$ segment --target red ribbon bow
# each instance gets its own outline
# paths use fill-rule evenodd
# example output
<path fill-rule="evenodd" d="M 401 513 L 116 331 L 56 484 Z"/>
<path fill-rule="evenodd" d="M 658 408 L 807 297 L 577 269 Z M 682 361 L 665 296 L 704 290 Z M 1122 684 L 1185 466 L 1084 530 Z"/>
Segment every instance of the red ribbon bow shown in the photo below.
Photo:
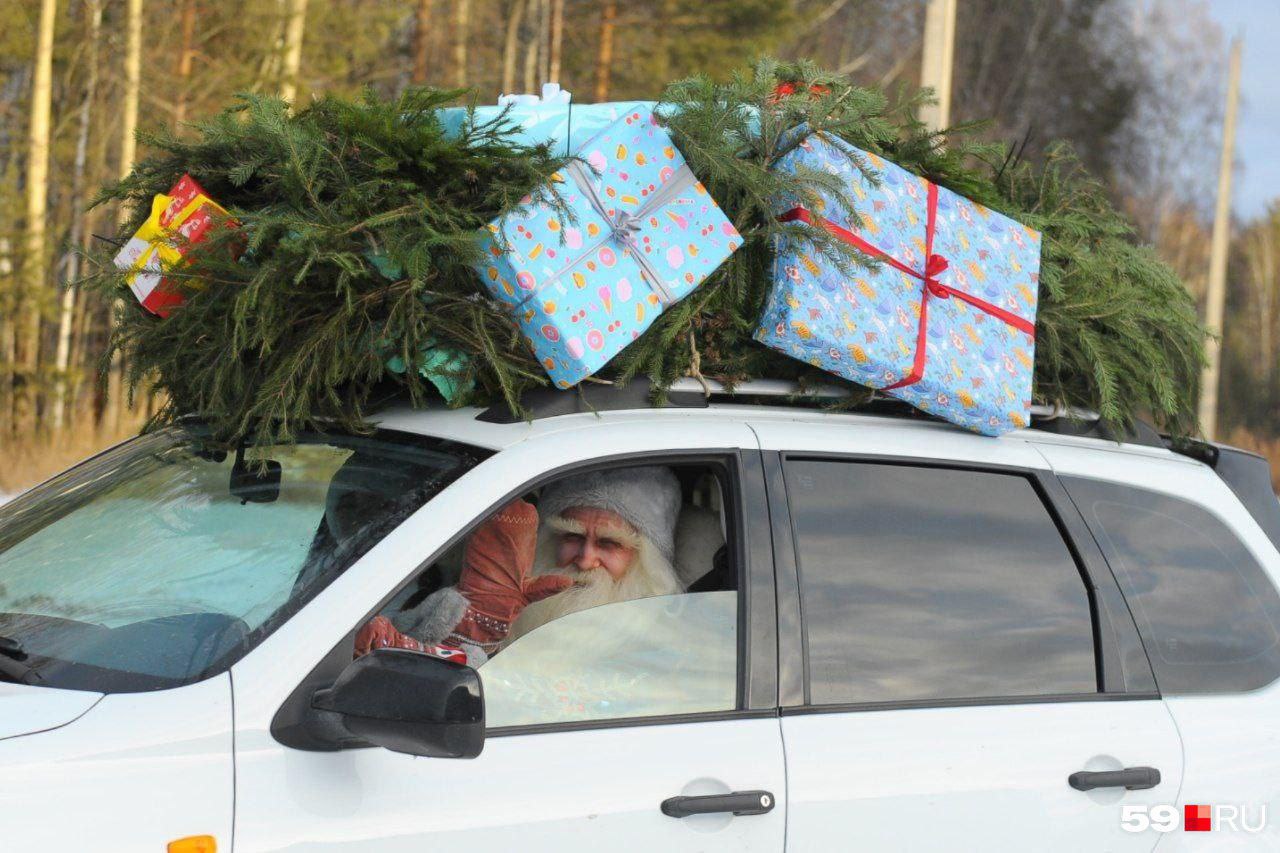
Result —
<path fill-rule="evenodd" d="M 777 85 L 768 100 L 769 104 L 775 104 L 784 97 L 796 94 L 802 89 L 803 84 L 796 82 L 784 82 Z M 819 84 L 808 84 L 807 91 L 811 98 L 822 96 L 830 93 L 829 87 Z"/>
<path fill-rule="evenodd" d="M 935 278 L 950 267 L 946 257 L 932 252 L 936 221 L 938 187 L 929 181 L 928 185 L 925 245 L 926 264 L 923 271 L 915 270 L 868 242 L 860 236 L 839 226 L 826 218 L 816 217 L 802 205 L 793 208 L 780 216 L 779 221 L 802 221 L 808 224 L 822 227 L 843 241 L 871 256 L 882 260 L 899 270 L 922 281 L 925 288 L 922 296 L 915 354 L 912 368 L 905 378 L 882 389 L 891 390 L 916 383 L 923 377 L 927 359 L 927 312 L 930 295 L 944 300 L 953 296 L 1035 338 L 1034 324 L 1022 317 L 963 291 L 940 282 Z"/>

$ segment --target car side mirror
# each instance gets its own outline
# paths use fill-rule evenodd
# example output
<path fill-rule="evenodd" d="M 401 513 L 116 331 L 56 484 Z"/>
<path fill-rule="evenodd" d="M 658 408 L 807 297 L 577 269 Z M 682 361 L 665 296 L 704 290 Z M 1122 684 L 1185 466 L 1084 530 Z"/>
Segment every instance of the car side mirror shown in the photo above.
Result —
<path fill-rule="evenodd" d="M 422 653 L 398 649 L 378 649 L 358 658 L 346 667 L 331 687 L 315 691 L 311 704 L 314 709 L 339 714 L 343 727 L 355 737 L 393 751 L 420 756 L 451 758 L 475 758 L 483 748 L 485 725 L 483 693 L 479 674 L 470 667 Z"/>

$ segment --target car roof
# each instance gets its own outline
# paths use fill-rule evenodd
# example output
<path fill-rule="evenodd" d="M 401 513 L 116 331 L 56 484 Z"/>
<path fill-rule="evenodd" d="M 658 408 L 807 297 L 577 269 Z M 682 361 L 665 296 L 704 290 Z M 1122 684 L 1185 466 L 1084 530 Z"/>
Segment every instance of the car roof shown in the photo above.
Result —
<path fill-rule="evenodd" d="M 473 407 L 449 409 L 438 403 L 435 407 L 415 408 L 402 401 L 385 407 L 371 418 L 379 427 L 448 439 L 498 451 L 518 443 L 557 432 L 606 428 L 611 424 L 665 424 L 689 419 L 744 423 L 789 422 L 848 428 L 892 428 L 918 434 L 924 447 L 931 435 L 945 434 L 971 436 L 975 442 L 1021 442 L 1040 445 L 1062 445 L 1166 459 L 1188 461 L 1160 444 L 1058 433 L 1039 428 L 1019 429 L 998 438 L 981 436 L 937 419 L 906 416 L 897 412 L 876 413 L 719 401 L 713 399 L 698 407 L 658 407 L 645 405 L 590 411 L 579 411 L 525 418 L 493 418 L 493 410 Z"/>

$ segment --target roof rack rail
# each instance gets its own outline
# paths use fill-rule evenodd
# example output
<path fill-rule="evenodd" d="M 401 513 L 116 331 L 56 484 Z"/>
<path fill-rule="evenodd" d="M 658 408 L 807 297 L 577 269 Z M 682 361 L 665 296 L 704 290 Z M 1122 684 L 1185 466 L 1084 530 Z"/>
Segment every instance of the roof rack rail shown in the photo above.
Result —
<path fill-rule="evenodd" d="M 684 377 L 671 384 L 665 396 L 664 408 L 705 408 L 712 402 L 734 402 L 781 406 L 811 407 L 829 405 L 850 395 L 850 388 L 832 383 L 807 385 L 784 379 L 754 379 L 737 383 L 731 388 L 716 380 Z M 653 408 L 653 385 L 647 378 L 638 377 L 622 387 L 603 382 L 584 383 L 576 387 L 573 393 L 547 388 L 530 391 L 520 400 L 532 420 L 569 414 Z M 1165 446 L 1157 432 L 1149 425 L 1139 421 L 1129 433 L 1120 434 L 1104 423 L 1095 411 L 1057 406 L 1033 406 L 1031 412 L 1032 428 L 1057 434 L 1097 438 L 1157 447 Z M 929 420 L 940 420 L 897 399 L 873 392 L 869 399 L 850 410 L 860 414 L 879 414 Z M 490 407 L 477 416 L 477 420 L 501 424 L 518 422 L 524 418 L 513 414 L 503 402 Z"/>

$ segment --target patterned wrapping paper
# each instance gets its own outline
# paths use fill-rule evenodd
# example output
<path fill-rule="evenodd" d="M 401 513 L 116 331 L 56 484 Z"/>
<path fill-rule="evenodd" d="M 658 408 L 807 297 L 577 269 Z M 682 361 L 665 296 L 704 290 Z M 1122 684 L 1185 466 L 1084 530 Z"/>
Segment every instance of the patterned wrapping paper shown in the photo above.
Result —
<path fill-rule="evenodd" d="M 465 127 L 484 124 L 495 119 L 506 110 L 506 116 L 513 128 L 506 138 L 517 144 L 525 145 L 550 144 L 554 155 L 568 155 L 576 152 L 583 143 L 623 116 L 638 110 L 651 110 L 656 102 L 647 101 L 612 102 L 599 104 L 573 104 L 567 101 L 537 102 L 526 103 L 517 101 L 508 106 L 479 106 L 471 110 L 459 106 L 438 110 L 438 115 L 447 133 L 459 136 Z"/>
<path fill-rule="evenodd" d="M 176 268 L 190 247 L 206 239 L 218 216 L 226 216 L 226 210 L 209 198 L 197 181 L 185 173 L 165 195 L 155 195 L 148 218 L 118 252 L 114 259 L 115 267 L 126 271 L 130 288 L 146 310 L 163 318 L 167 317 L 184 299 L 176 283 L 164 274 Z M 234 225 L 234 220 L 228 220 L 227 224 Z"/>
<path fill-rule="evenodd" d="M 489 292 L 508 306 L 556 388 L 569 388 L 596 372 L 649 327 L 666 306 L 688 295 L 741 244 L 738 232 L 696 178 L 650 109 L 636 109 L 620 118 L 582 146 L 580 154 L 586 164 L 575 162 L 554 177 L 560 196 L 574 214 L 572 222 L 552 203 L 526 197 L 515 210 L 491 222 L 483 239 L 487 260 L 477 267 Z"/>
<path fill-rule="evenodd" d="M 860 240 L 892 259 L 848 277 L 798 237 L 781 240 L 774 267 L 775 284 L 756 332 L 756 339 L 786 354 L 866 386 L 880 389 L 925 411 L 984 434 L 997 435 L 1029 424 L 1041 239 L 1039 233 L 945 189 L 939 188 L 887 161 L 826 136 L 812 136 L 779 162 L 779 168 L 820 170 L 840 177 L 850 194 L 845 205 L 823 193 L 819 209 L 798 213 L 796 199 L 780 199 L 778 214 L 827 227 L 848 242 Z M 879 174 L 879 187 L 868 180 L 850 159 L 851 152 Z M 937 194 L 931 247 L 926 248 L 930 195 Z"/>

